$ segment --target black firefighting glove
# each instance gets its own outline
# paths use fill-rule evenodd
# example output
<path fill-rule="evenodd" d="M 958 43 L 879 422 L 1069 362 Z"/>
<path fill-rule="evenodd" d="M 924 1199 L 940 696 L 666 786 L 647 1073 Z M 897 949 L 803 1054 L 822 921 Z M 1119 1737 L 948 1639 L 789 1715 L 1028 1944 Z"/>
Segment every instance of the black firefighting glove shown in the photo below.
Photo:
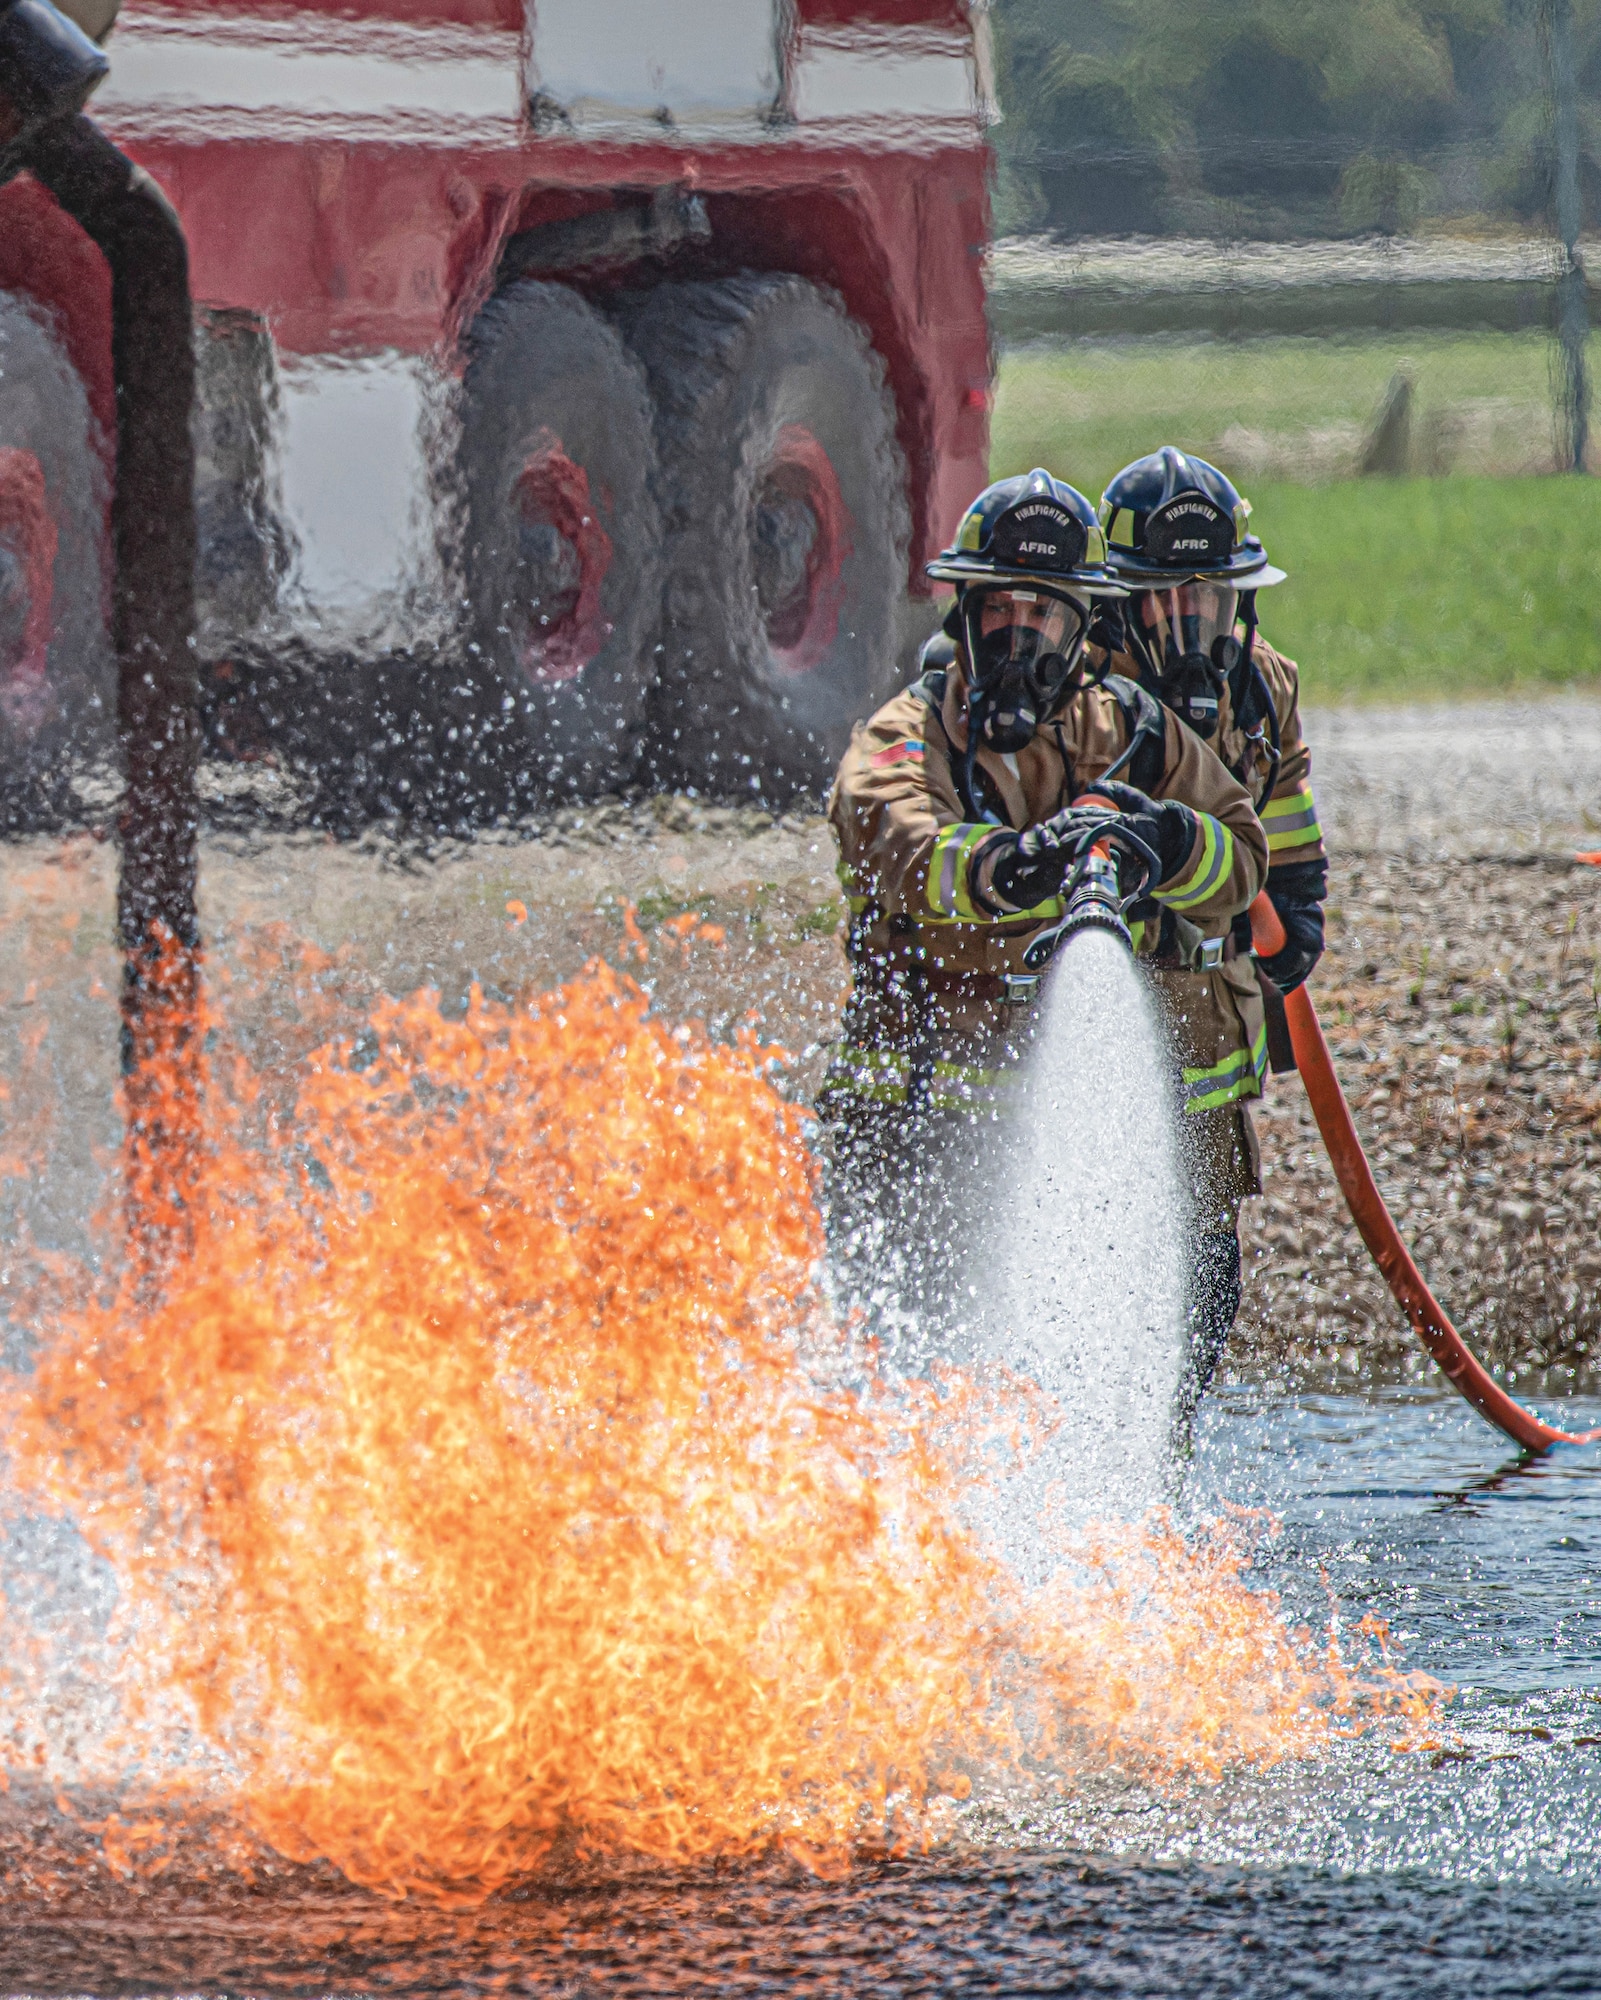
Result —
<path fill-rule="evenodd" d="M 1109 816 L 1103 808 L 1069 806 L 1047 820 L 1018 833 L 1005 830 L 986 842 L 980 856 L 989 862 L 990 899 L 1005 911 L 1031 910 L 1058 892 L 1076 859 L 1083 836 L 1105 825 Z"/>
<path fill-rule="evenodd" d="M 1292 991 L 1308 978 L 1322 954 L 1325 942 L 1323 905 L 1327 890 L 1327 863 L 1320 860 L 1271 867 L 1266 890 L 1286 932 L 1286 945 L 1280 952 L 1259 961 L 1262 970 L 1284 994 Z"/>
<path fill-rule="evenodd" d="M 1128 821 L 1129 830 L 1158 856 L 1162 868 L 1159 878 L 1146 886 L 1153 890 L 1172 879 L 1181 870 L 1193 847 L 1199 827 L 1194 810 L 1176 800 L 1157 801 L 1133 785 L 1114 780 L 1093 781 L 1087 790 L 1111 799 Z M 1139 863 L 1129 864 L 1137 870 Z"/>

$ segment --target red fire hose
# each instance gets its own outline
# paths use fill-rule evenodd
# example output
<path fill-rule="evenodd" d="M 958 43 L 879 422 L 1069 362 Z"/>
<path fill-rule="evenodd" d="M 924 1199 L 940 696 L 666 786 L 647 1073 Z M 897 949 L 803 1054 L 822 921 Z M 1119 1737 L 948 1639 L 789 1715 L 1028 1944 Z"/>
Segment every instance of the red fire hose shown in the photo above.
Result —
<path fill-rule="evenodd" d="M 1321 1135 L 1352 1216 L 1367 1247 L 1416 1333 L 1455 1388 L 1483 1417 L 1526 1451 L 1541 1453 L 1556 1444 L 1601 1442 L 1601 1429 L 1573 1435 L 1548 1425 L 1505 1394 L 1473 1355 L 1421 1276 L 1380 1194 L 1359 1139 L 1306 985 L 1301 985 L 1283 999 L 1293 1051 Z M 1264 890 L 1251 907 L 1253 943 L 1260 956 L 1272 956 L 1287 942 L 1283 925 Z"/>

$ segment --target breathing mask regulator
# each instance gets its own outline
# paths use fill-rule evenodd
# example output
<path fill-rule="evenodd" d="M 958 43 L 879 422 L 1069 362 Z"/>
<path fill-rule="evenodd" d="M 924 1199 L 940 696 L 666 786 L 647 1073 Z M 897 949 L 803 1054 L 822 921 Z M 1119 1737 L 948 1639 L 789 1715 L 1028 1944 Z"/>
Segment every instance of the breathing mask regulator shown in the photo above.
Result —
<path fill-rule="evenodd" d="M 960 606 L 968 670 L 970 739 L 1000 753 L 1020 751 L 1082 683 L 1079 662 L 1088 621 L 1085 603 L 1047 589 L 1008 586 L 969 587 L 961 593 Z"/>
<path fill-rule="evenodd" d="M 957 586 L 957 607 L 946 627 L 965 653 L 969 700 L 966 754 L 957 774 L 967 812 L 981 819 L 974 792 L 975 762 L 980 747 L 1004 754 L 1021 751 L 1076 691 L 1098 676 L 1085 676 L 1082 654 L 1094 602 L 1103 594 L 1123 594 L 1106 569 L 1104 536 L 1087 497 L 1042 469 L 989 486 L 967 509 L 952 545 L 927 567 L 929 577 Z"/>
<path fill-rule="evenodd" d="M 1210 740 L 1218 730 L 1223 689 L 1238 676 L 1250 642 L 1250 626 L 1244 645 L 1235 632 L 1239 593 L 1221 584 L 1193 582 L 1160 591 L 1146 591 L 1133 600 L 1127 621 L 1129 646 L 1142 666 L 1141 680 L 1203 740 Z"/>

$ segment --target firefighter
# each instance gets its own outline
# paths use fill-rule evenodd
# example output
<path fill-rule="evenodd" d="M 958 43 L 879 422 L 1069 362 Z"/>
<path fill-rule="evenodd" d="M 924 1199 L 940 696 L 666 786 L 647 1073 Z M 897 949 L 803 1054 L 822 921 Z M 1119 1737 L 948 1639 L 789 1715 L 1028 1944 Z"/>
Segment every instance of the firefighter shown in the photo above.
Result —
<path fill-rule="evenodd" d="M 1267 872 L 1267 841 L 1245 790 L 1194 733 L 1134 682 L 1088 671 L 1084 642 L 1098 607 L 1118 592 L 1094 509 L 1079 492 L 1040 470 L 992 485 L 969 507 L 952 546 L 927 568 L 931 578 L 956 585 L 956 602 L 924 675 L 856 730 L 828 803 L 850 905 L 848 946 L 853 982 L 843 1038 L 819 1099 L 831 1148 L 831 1201 L 836 1240 L 862 1288 L 890 1293 L 921 1315 L 960 1316 L 972 1274 L 963 1254 L 973 1217 L 949 1192 L 981 1183 L 1029 1035 L 1029 1011 L 1041 981 L 1024 963 L 1025 948 L 1063 909 L 1058 895 L 1086 829 L 1106 814 L 1077 803 L 1091 788 L 1116 800 L 1122 824 L 1150 857 L 1149 895 L 1130 911 L 1136 952 L 1149 955 L 1170 914 L 1193 949 L 1217 1062 L 1262 1042 L 1261 998 L 1232 933 Z"/>
<path fill-rule="evenodd" d="M 1266 832 L 1269 860 L 1267 891 L 1285 926 L 1287 946 L 1260 966 L 1275 1068 L 1294 1067 L 1282 1025 L 1282 995 L 1307 979 L 1323 950 L 1327 863 L 1310 782 L 1310 755 L 1300 727 L 1298 667 L 1259 637 L 1255 594 L 1285 579 L 1248 528 L 1251 509 L 1225 475 L 1201 460 L 1166 446 L 1126 466 L 1106 487 L 1098 514 L 1108 542 L 1108 567 L 1131 595 L 1104 603 L 1091 636 L 1090 659 L 1138 682 L 1207 742 L 1250 795 Z M 1221 1047 L 1206 1010 L 1196 1011 L 1189 952 L 1170 919 L 1165 918 L 1151 957 L 1152 970 L 1180 1058 L 1192 1163 L 1200 1194 L 1195 1299 L 1196 1385 L 1203 1389 L 1233 1324 L 1240 1297 L 1239 1210 L 1242 1199 L 1261 1193 L 1260 1158 L 1248 1103 L 1261 1093 L 1266 1068 L 1242 1021 L 1238 1039 Z M 1249 919 L 1241 915 L 1233 927 L 1240 978 L 1248 966 Z"/>

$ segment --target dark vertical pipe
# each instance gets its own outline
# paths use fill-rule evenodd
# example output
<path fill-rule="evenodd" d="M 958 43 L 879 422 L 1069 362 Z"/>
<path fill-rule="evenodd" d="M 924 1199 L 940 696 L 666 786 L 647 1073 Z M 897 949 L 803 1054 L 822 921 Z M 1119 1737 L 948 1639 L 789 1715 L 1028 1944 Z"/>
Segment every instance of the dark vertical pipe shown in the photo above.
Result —
<path fill-rule="evenodd" d="M 26 165 L 104 254 L 112 278 L 112 345 L 117 417 L 116 481 L 111 516 L 115 563 L 114 638 L 118 669 L 118 725 L 125 770 L 118 913 L 125 964 L 122 1010 L 123 1066 L 131 1077 L 156 1058 L 177 1056 L 190 1036 L 198 993 L 197 849 L 198 677 L 194 646 L 194 455 L 191 427 L 195 366 L 186 243 L 176 215 L 156 184 L 82 115 L 41 131 L 28 145 Z M 154 1126 L 143 1135 L 153 1151 L 161 1135 Z"/>
<path fill-rule="evenodd" d="M 1560 422 L 1563 463 L 1576 472 L 1584 472 L 1588 433 L 1590 390 L 1586 355 L 1588 330 L 1586 277 L 1577 246 L 1582 217 L 1578 171 L 1579 153 L 1576 77 L 1573 48 L 1571 0 L 1541 0 L 1540 19 L 1554 146 L 1555 225 L 1564 250 L 1558 284 L 1558 336 L 1563 360 Z"/>

